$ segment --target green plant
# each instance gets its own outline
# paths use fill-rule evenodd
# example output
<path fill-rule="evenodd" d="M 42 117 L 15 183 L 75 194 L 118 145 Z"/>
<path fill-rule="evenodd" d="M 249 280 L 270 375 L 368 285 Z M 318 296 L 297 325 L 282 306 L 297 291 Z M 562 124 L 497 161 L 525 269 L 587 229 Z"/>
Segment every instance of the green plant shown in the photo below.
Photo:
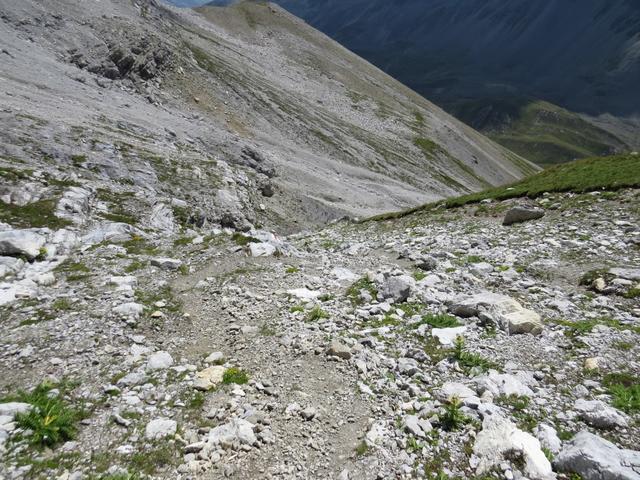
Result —
<path fill-rule="evenodd" d="M 497 365 L 493 362 L 485 358 L 480 355 L 466 350 L 464 338 L 462 336 L 458 336 L 455 341 L 454 344 L 453 358 L 457 361 L 460 366 L 468 370 L 476 367 L 482 370 L 488 370 L 493 368 L 497 368 Z"/>
<path fill-rule="evenodd" d="M 174 444 L 164 442 L 150 447 L 142 451 L 138 451 L 132 455 L 129 462 L 133 469 L 147 475 L 152 475 L 160 470 L 178 463 L 181 457 Z"/>
<path fill-rule="evenodd" d="M 422 317 L 420 324 L 427 324 L 434 328 L 450 328 L 460 326 L 460 323 L 457 318 L 446 314 L 427 314 Z"/>
<path fill-rule="evenodd" d="M 443 406 L 443 412 L 438 416 L 440 424 L 444 430 L 451 431 L 457 430 L 469 421 L 468 417 L 465 416 L 461 409 L 462 407 L 462 401 L 457 397 L 453 395 Z"/>
<path fill-rule="evenodd" d="M 295 266 L 288 266 L 285 271 L 286 274 L 294 274 L 298 272 L 299 272 L 299 268 Z"/>
<path fill-rule="evenodd" d="M 64 298 L 59 298 L 55 300 L 52 304 L 52 308 L 57 311 L 66 311 L 71 310 L 72 306 L 72 302 L 67 298 L 62 297 Z"/>
<path fill-rule="evenodd" d="M 304 305 L 299 304 L 290 307 L 289 310 L 291 313 L 295 313 L 304 312 L 305 308 Z"/>
<path fill-rule="evenodd" d="M 407 441 L 407 450 L 410 452 L 417 452 L 421 450 L 422 449 L 422 445 L 418 442 L 416 438 L 412 436 L 410 436 Z"/>
<path fill-rule="evenodd" d="M 613 191 L 623 188 L 640 187 L 640 156 L 624 154 L 605 157 L 591 157 L 560 165 L 553 166 L 513 184 L 493 188 L 480 192 L 449 199 L 416 207 L 405 211 L 388 213 L 362 220 L 362 222 L 373 221 L 381 221 L 400 218 L 420 212 L 432 211 L 443 206 L 447 208 L 455 208 L 469 204 L 474 204 L 486 199 L 502 200 L 523 197 L 536 198 L 548 192 L 566 192 L 583 193 L 593 191 Z"/>
<path fill-rule="evenodd" d="M 415 280 L 418 281 L 422 280 L 422 279 L 426 278 L 427 274 L 424 271 L 420 270 L 415 270 L 412 275 Z"/>
<path fill-rule="evenodd" d="M 576 321 L 558 320 L 554 320 L 558 324 L 567 327 L 566 335 L 570 337 L 582 336 L 589 333 L 598 325 L 603 325 L 616 330 L 629 330 L 640 334 L 640 327 L 623 324 L 619 321 L 615 319 L 606 317 L 602 317 L 600 318 Z"/>
<path fill-rule="evenodd" d="M 232 367 L 224 371 L 223 378 L 223 384 L 245 384 L 248 382 L 249 378 L 248 374 L 244 371 L 236 367 Z"/>
<path fill-rule="evenodd" d="M 526 396 L 521 396 L 513 394 L 505 397 L 505 395 L 500 396 L 496 399 L 496 403 L 508 406 L 517 411 L 521 411 L 525 409 L 529 406 L 530 402 L 530 398 Z"/>
<path fill-rule="evenodd" d="M 629 351 L 633 349 L 635 343 L 623 341 L 619 341 L 614 343 L 614 347 L 622 351 Z"/>
<path fill-rule="evenodd" d="M 632 374 L 626 373 L 613 373 L 603 376 L 603 385 L 608 388 L 608 392 L 613 398 L 613 406 L 629 414 L 635 413 L 640 411 L 640 379 Z"/>
<path fill-rule="evenodd" d="M 414 145 L 418 147 L 427 158 L 431 158 L 437 153 L 442 151 L 442 147 L 435 142 L 429 139 L 419 137 L 414 139 Z"/>
<path fill-rule="evenodd" d="M 54 230 L 60 229 L 68 226 L 73 223 L 66 219 L 60 218 L 55 215 L 58 199 L 56 198 L 50 198 L 37 201 L 22 206 L 18 205 L 5 203 L 0 200 L 0 221 L 8 223 L 16 227 L 22 227 L 26 228 L 37 227 L 48 227 Z"/>
<path fill-rule="evenodd" d="M 156 246 L 152 245 L 146 241 L 143 237 L 135 235 L 129 240 L 123 243 L 122 246 L 126 249 L 128 254 L 151 255 L 157 253 L 158 249 Z"/>
<path fill-rule="evenodd" d="M 604 278 L 606 279 L 612 277 L 612 275 L 608 273 L 608 269 L 594 269 L 596 270 L 591 270 L 584 273 L 579 280 L 579 284 L 583 286 L 592 286 L 593 282 L 599 278 Z"/>
<path fill-rule="evenodd" d="M 259 242 L 261 241 L 256 238 L 249 236 L 243 234 L 238 232 L 236 232 L 232 234 L 232 239 L 237 245 L 241 246 L 245 246 L 251 243 L 261 243 Z"/>
<path fill-rule="evenodd" d="M 364 302 L 361 297 L 361 291 L 367 291 L 373 298 L 377 297 L 378 292 L 373 282 L 366 277 L 363 277 L 351 285 L 347 290 L 347 297 L 350 297 L 351 303 L 355 306 L 360 305 Z"/>
<path fill-rule="evenodd" d="M 143 478 L 139 474 L 135 473 L 129 473 L 127 472 L 125 473 L 108 474 L 99 477 L 99 480 L 140 480 Z"/>
<path fill-rule="evenodd" d="M 15 400 L 29 404 L 33 407 L 27 412 L 17 414 L 15 418 L 18 426 L 26 431 L 23 435 L 30 444 L 41 447 L 52 447 L 62 442 L 73 439 L 77 432 L 76 424 L 82 417 L 82 413 L 69 405 L 62 397 L 62 393 L 56 393 L 52 392 L 55 385 L 43 383 L 30 392 L 19 392 Z"/>
<path fill-rule="evenodd" d="M 187 236 L 182 236 L 173 241 L 173 245 L 176 247 L 181 246 L 185 246 L 191 244 L 194 238 L 195 237 Z"/>
<path fill-rule="evenodd" d="M 554 458 L 554 456 L 550 449 L 546 447 L 542 447 L 542 450 L 545 456 L 549 462 L 553 462 Z"/>
<path fill-rule="evenodd" d="M 82 262 L 73 262 L 67 260 L 56 267 L 54 271 L 58 273 L 66 273 L 66 280 L 69 282 L 75 282 L 84 280 L 91 277 L 91 269 Z"/>
<path fill-rule="evenodd" d="M 205 394 L 202 392 L 194 392 L 191 396 L 186 403 L 186 407 L 189 409 L 201 409 L 205 402 Z"/>
<path fill-rule="evenodd" d="M 560 426 L 556 426 L 556 430 L 558 435 L 558 438 L 563 441 L 568 441 L 570 440 L 574 437 L 574 433 L 569 430 L 567 430 Z"/>
<path fill-rule="evenodd" d="M 356 456 L 359 457 L 365 456 L 368 452 L 369 448 L 366 442 L 362 441 L 356 446 L 355 451 Z"/>
<path fill-rule="evenodd" d="M 146 262 L 136 260 L 132 262 L 128 265 L 128 266 L 124 268 L 124 272 L 127 273 L 132 273 L 141 269 L 145 267 L 146 266 Z"/>
<path fill-rule="evenodd" d="M 640 297 L 640 287 L 635 287 L 630 289 L 623 294 L 624 297 L 628 299 L 634 299 Z"/>
<path fill-rule="evenodd" d="M 78 167 L 82 165 L 87 159 L 86 155 L 82 154 L 74 154 L 76 155 L 71 155 L 70 159 L 73 164 Z"/>
<path fill-rule="evenodd" d="M 155 302 L 163 301 L 167 304 L 164 308 L 167 312 L 176 313 L 182 309 L 182 303 L 180 299 L 175 296 L 170 285 L 165 285 L 157 290 L 150 292 L 139 289 L 135 291 L 135 298 L 137 302 L 146 306 L 149 311 L 155 308 Z"/>
<path fill-rule="evenodd" d="M 317 321 L 323 319 L 329 318 L 329 314 L 325 311 L 318 305 L 315 305 L 308 313 L 306 319 L 308 321 Z"/>
<path fill-rule="evenodd" d="M 260 327 L 259 332 L 261 335 L 266 336 L 275 336 L 277 332 L 276 331 L 273 327 L 269 326 L 267 323 L 263 323 Z"/>

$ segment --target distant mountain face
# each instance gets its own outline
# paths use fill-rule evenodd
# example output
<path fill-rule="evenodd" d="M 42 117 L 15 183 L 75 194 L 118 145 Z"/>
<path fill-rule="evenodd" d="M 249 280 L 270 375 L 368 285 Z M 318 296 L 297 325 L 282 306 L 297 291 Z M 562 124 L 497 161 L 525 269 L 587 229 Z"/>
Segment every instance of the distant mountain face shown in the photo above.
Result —
<path fill-rule="evenodd" d="M 548 0 L 541 2 L 526 0 L 361 0 L 274 0 L 279 4 L 427 97 L 445 105 L 452 100 L 520 95 L 547 100 L 574 111 L 591 114 L 611 113 L 617 115 L 640 114 L 640 2 L 636 0 Z"/>

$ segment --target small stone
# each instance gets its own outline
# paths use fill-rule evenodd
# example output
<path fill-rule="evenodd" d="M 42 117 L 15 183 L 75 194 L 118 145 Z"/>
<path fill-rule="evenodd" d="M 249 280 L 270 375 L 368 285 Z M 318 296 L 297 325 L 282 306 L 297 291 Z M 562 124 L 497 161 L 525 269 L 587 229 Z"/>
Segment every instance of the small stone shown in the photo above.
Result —
<path fill-rule="evenodd" d="M 162 257 L 157 258 L 152 258 L 150 262 L 152 266 L 155 266 L 163 269 L 170 270 L 176 270 L 180 268 L 183 264 L 182 260 Z"/>
<path fill-rule="evenodd" d="M 159 351 L 149 356 L 147 363 L 147 370 L 159 370 L 166 369 L 172 366 L 174 362 L 173 359 L 169 353 L 165 351 Z"/>
<path fill-rule="evenodd" d="M 443 328 L 432 328 L 431 335 L 438 340 L 441 345 L 452 346 L 458 336 L 463 336 L 467 329 L 467 326 L 459 326 L 461 327 Z"/>
<path fill-rule="evenodd" d="M 301 417 L 307 421 L 314 419 L 317 413 L 315 408 L 313 407 L 308 407 L 306 408 L 300 412 Z"/>
<path fill-rule="evenodd" d="M 412 415 L 410 415 L 405 418 L 405 427 L 408 433 L 421 438 L 425 438 L 426 437 L 425 433 L 419 424 L 419 417 Z"/>
<path fill-rule="evenodd" d="M 352 354 L 350 347 L 337 340 L 333 340 L 327 350 L 327 355 L 337 357 L 345 360 L 349 360 Z"/>
<path fill-rule="evenodd" d="M 211 366 L 201 371 L 197 372 L 194 380 L 193 387 L 198 390 L 205 391 L 210 390 L 221 383 L 222 383 L 225 370 L 227 370 L 221 366 Z"/>
<path fill-rule="evenodd" d="M 205 360 L 205 363 L 215 363 L 213 364 L 221 363 L 224 359 L 224 354 L 219 351 L 211 353 Z"/>
<path fill-rule="evenodd" d="M 587 358 L 584 364 L 584 368 L 587 370 L 595 370 L 599 369 L 599 365 L 598 360 L 597 358 Z"/>
<path fill-rule="evenodd" d="M 243 445 L 252 446 L 258 441 L 253 431 L 253 426 L 250 422 L 238 418 L 234 418 L 227 423 L 219 426 L 211 430 L 209 434 L 209 442 L 214 445 L 219 445 L 223 448 L 232 448 L 239 447 Z"/>

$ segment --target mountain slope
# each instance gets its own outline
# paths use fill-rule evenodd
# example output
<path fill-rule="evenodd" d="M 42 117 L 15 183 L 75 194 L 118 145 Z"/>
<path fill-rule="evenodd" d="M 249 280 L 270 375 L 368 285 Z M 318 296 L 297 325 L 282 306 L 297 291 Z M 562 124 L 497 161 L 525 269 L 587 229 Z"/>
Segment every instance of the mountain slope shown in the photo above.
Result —
<path fill-rule="evenodd" d="M 229 209 L 244 219 L 230 223 L 296 226 L 348 215 L 363 215 L 510 181 L 532 171 L 533 167 L 449 116 L 402 85 L 279 8 L 256 4 L 243 4 L 226 9 L 168 10 L 151 1 L 130 6 L 127 2 L 111 1 L 91 12 L 83 12 L 73 0 L 56 5 L 54 21 L 45 20 L 52 12 L 38 2 L 3 2 L 2 43 L 9 46 L 1 69 L 10 95 L 4 114 L 15 127 L 2 133 L 5 155 L 38 161 L 34 151 L 51 150 L 59 168 L 71 166 L 71 156 L 86 156 L 89 164 L 66 172 L 101 181 L 127 178 L 141 191 L 153 192 L 147 198 L 184 199 L 197 217 L 224 224 Z M 15 136 L 21 127 L 33 129 L 28 144 L 18 148 Z M 40 89 L 26 88 L 38 78 L 48 78 Z M 113 145 L 110 150 L 98 146 L 102 143 Z"/>
<path fill-rule="evenodd" d="M 558 163 L 587 155 L 599 155 L 640 149 L 640 129 L 632 117 L 639 115 L 640 95 L 636 85 L 640 83 L 640 4 L 626 0 L 550 1 L 542 5 L 524 0 L 507 2 L 476 0 L 408 0 L 400 1 L 372 0 L 275 0 L 280 4 L 412 88 L 513 151 L 540 164 Z M 562 131 L 554 135 L 555 121 L 543 126 L 543 133 L 536 124 L 529 124 L 531 111 L 548 112 L 547 119 L 563 108 Z M 493 116 L 493 124 L 486 125 L 486 115 Z M 224 0 L 217 0 L 212 3 L 228 3 Z M 541 109 L 541 101 L 548 105 Z"/>
<path fill-rule="evenodd" d="M 591 118 L 580 115 L 544 101 L 504 96 L 500 98 L 452 101 L 448 109 L 464 122 L 481 131 L 498 143 L 542 166 L 570 161 L 579 158 L 612 154 L 631 150 L 633 145 L 638 145 L 632 138 L 621 140 L 620 121 L 612 125 L 600 127 Z"/>

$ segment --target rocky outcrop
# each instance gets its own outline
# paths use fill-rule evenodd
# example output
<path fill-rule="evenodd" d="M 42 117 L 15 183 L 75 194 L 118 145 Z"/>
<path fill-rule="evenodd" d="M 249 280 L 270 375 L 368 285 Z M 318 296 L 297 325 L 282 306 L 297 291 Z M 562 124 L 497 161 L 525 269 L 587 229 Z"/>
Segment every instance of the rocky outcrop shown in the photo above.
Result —
<path fill-rule="evenodd" d="M 579 474 L 585 480 L 640 480 L 640 452 L 618 448 L 611 442 L 586 431 L 582 431 L 566 444 L 553 464 L 560 470 Z"/>

